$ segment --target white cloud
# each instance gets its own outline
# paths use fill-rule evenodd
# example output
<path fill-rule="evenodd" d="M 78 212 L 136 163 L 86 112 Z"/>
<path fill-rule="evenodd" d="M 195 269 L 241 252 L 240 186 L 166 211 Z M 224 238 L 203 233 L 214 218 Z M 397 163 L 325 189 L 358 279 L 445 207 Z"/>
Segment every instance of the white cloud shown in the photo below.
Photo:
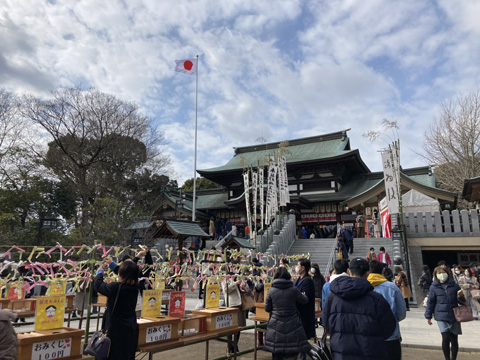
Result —
<path fill-rule="evenodd" d="M 232 147 L 252 144 L 260 136 L 272 142 L 351 128 L 352 148 L 359 148 L 367 165 L 378 171 L 380 160 L 376 152 L 383 144 L 371 144 L 360 135 L 378 127 L 382 118 L 399 121 L 404 166 L 418 166 L 421 161 L 417 155 L 423 135 L 442 100 L 477 88 L 480 78 L 479 7 L 478 1 L 407 1 L 395 2 L 383 0 L 359 1 L 260 1 L 256 0 L 208 1 L 110 1 L 99 4 L 97 0 L 36 2 L 25 0 L 5 0 L 0 5 L 0 82 L 10 90 L 44 95 L 57 86 L 90 85 L 124 99 L 138 102 L 165 133 L 178 179 L 190 178 L 193 170 L 193 131 L 195 96 L 195 78 L 173 72 L 174 60 L 199 55 L 198 169 L 221 165 L 233 157 Z"/>

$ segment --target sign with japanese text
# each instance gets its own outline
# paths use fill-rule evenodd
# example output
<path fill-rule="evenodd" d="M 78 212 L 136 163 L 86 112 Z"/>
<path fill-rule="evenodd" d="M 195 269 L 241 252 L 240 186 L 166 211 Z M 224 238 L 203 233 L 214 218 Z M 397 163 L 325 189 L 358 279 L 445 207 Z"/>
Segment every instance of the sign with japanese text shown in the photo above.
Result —
<path fill-rule="evenodd" d="M 183 316 L 185 313 L 185 309 L 186 295 L 185 291 L 179 291 L 175 292 L 171 292 L 170 294 L 169 307 L 169 316 Z"/>
<path fill-rule="evenodd" d="M 218 284 L 211 284 L 213 285 L 208 285 L 206 289 L 206 308 L 214 308 L 219 307 L 220 293 L 220 285 Z"/>
<path fill-rule="evenodd" d="M 171 339 L 172 333 L 172 326 L 173 325 L 169 324 L 168 325 L 164 325 L 151 327 L 148 327 L 146 333 L 146 343 L 150 343 L 165 340 Z"/>
<path fill-rule="evenodd" d="M 10 285 L 8 292 L 8 299 L 11 300 L 23 300 L 25 295 L 24 291 L 23 290 L 23 282 L 17 281 L 6 285 Z"/>
<path fill-rule="evenodd" d="M 395 214 L 399 213 L 399 195 L 398 193 L 399 169 L 396 168 L 397 161 L 394 161 L 391 149 L 383 151 L 381 154 L 384 176 L 385 187 L 386 197 L 388 208 L 390 214 Z"/>
<path fill-rule="evenodd" d="M 170 296 L 171 292 L 162 292 L 162 301 L 167 300 L 165 301 L 169 301 L 170 300 Z"/>
<path fill-rule="evenodd" d="M 65 294 L 66 284 L 66 280 L 62 280 L 56 280 L 52 281 L 47 291 L 46 295 L 50 296 L 57 295 L 61 295 Z"/>
<path fill-rule="evenodd" d="M 302 222 L 336 222 L 337 218 L 335 213 L 328 213 L 318 214 L 312 213 L 314 214 L 302 214 L 301 217 Z"/>
<path fill-rule="evenodd" d="M 266 301 L 266 297 L 268 293 L 268 291 L 271 287 L 272 284 L 270 283 L 265 283 L 264 286 L 264 298 Z"/>
<path fill-rule="evenodd" d="M 69 357 L 71 353 L 72 342 L 72 338 L 63 338 L 65 339 L 60 339 L 42 342 L 34 343 L 32 345 L 32 355 L 31 360 L 40 360 L 59 359 Z"/>
<path fill-rule="evenodd" d="M 227 327 L 233 326 L 233 314 L 231 313 L 229 314 L 216 316 L 216 329 L 219 329 Z"/>
<path fill-rule="evenodd" d="M 54 329 L 63 327 L 65 309 L 66 295 L 60 296 L 46 296 L 37 298 L 36 308 L 35 323 L 35 331 L 44 330 Z"/>
<path fill-rule="evenodd" d="M 161 308 L 162 292 L 161 290 L 143 290 L 142 313 L 142 317 L 155 317 L 160 315 Z"/>

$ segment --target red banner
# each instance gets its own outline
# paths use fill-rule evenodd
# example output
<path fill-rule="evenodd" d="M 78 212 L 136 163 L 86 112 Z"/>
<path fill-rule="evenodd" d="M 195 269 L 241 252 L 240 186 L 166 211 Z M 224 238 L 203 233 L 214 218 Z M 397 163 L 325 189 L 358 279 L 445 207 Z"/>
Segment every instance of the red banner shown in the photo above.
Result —
<path fill-rule="evenodd" d="M 326 213 L 324 214 L 303 214 L 301 215 L 301 219 L 303 223 L 310 222 L 336 222 L 337 218 L 335 213 Z"/>

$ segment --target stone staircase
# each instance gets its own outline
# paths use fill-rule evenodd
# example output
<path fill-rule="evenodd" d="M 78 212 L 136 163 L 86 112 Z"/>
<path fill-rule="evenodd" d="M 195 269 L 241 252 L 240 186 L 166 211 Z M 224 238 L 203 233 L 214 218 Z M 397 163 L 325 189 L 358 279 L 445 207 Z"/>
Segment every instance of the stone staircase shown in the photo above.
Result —
<path fill-rule="evenodd" d="M 289 250 L 288 255 L 300 255 L 302 254 L 307 255 L 309 252 L 311 256 L 311 262 L 318 264 L 323 275 L 329 260 L 334 242 L 336 245 L 336 239 L 332 238 L 320 238 L 318 239 L 300 239 L 296 240 Z"/>
<path fill-rule="evenodd" d="M 325 272 L 331 253 L 332 248 L 336 242 L 336 240 L 332 238 L 322 238 L 318 239 L 297 239 L 290 249 L 287 255 L 297 255 L 310 253 L 311 257 L 311 262 L 319 264 L 322 274 Z M 354 251 L 352 255 L 348 255 L 350 259 L 356 257 L 365 257 L 371 246 L 374 247 L 377 254 L 382 245 L 390 255 L 393 262 L 393 244 L 391 238 L 354 238 Z"/>

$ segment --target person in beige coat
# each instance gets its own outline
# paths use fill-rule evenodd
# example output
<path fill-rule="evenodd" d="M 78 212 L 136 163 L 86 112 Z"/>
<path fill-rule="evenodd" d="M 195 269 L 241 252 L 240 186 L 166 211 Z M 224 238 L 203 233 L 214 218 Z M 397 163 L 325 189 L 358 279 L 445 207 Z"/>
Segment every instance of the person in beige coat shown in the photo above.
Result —
<path fill-rule="evenodd" d="M 0 359 L 7 360 L 16 360 L 17 356 L 17 335 L 11 323 L 13 321 L 17 318 L 17 314 L 14 311 L 5 309 L 6 310 L 0 310 Z"/>
<path fill-rule="evenodd" d="M 458 277 L 458 285 L 460 286 L 467 301 L 468 306 L 472 309 L 472 314 L 475 319 L 479 318 L 480 309 L 480 305 L 477 300 L 472 297 L 471 290 L 479 290 L 479 283 L 477 278 L 471 275 L 473 274 L 471 272 L 468 268 L 464 270 L 464 274 Z"/>
<path fill-rule="evenodd" d="M 229 307 L 234 307 L 239 309 L 237 314 L 237 318 L 238 326 L 246 326 L 246 312 L 242 310 L 242 303 L 241 292 L 244 292 L 248 289 L 246 284 L 243 280 L 233 277 L 223 283 L 222 284 L 222 288 L 225 298 L 225 304 Z M 236 348 L 231 344 L 229 344 L 229 352 L 233 353 L 235 349 L 238 352 L 238 340 L 240 336 L 240 332 L 237 338 Z M 229 340 L 231 340 L 231 336 L 229 336 Z"/>
<path fill-rule="evenodd" d="M 410 311 L 409 304 L 409 298 L 412 297 L 412 293 L 411 288 L 409 284 L 407 275 L 400 266 L 396 266 L 394 270 L 395 270 L 395 274 L 396 274 L 394 282 L 399 288 L 404 298 L 406 305 L 407 312 L 408 311 Z"/>

